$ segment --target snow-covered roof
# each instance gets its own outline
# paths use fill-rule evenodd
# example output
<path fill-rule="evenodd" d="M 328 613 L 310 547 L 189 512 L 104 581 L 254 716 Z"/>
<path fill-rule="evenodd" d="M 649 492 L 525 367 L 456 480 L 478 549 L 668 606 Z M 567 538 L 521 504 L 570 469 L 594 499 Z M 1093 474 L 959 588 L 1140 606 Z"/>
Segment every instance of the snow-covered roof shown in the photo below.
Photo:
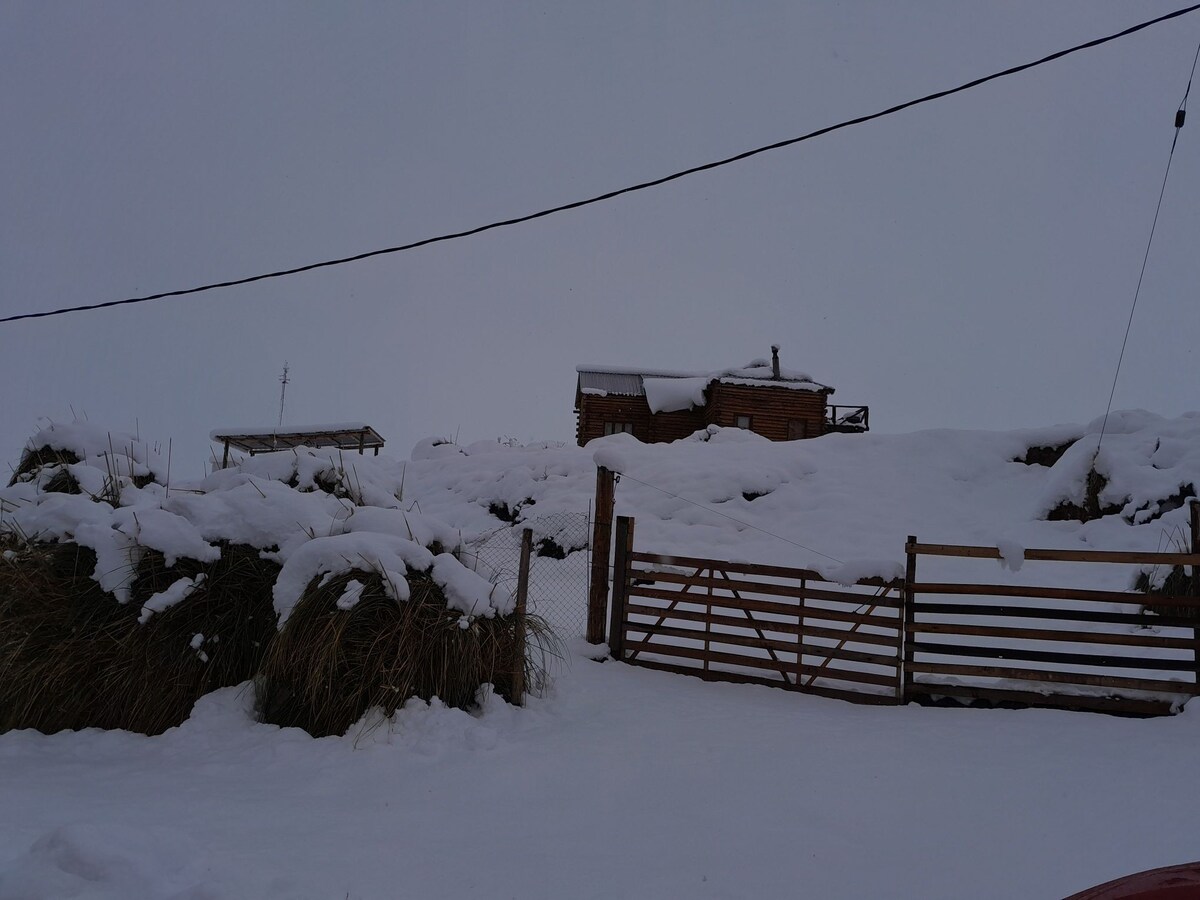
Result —
<path fill-rule="evenodd" d="M 212 440 L 252 454 L 256 453 L 290 449 L 301 446 L 318 448 L 329 447 L 354 450 L 382 448 L 386 440 L 370 426 L 360 421 L 317 425 L 276 427 L 272 426 L 243 428 L 216 429 L 209 434 Z"/>
<path fill-rule="evenodd" d="M 686 380 L 689 386 L 683 393 L 694 396 L 696 379 L 704 380 L 704 387 L 716 380 L 722 383 L 780 387 L 833 394 L 833 388 L 815 381 L 808 374 L 801 371 L 781 368 L 779 378 L 775 378 L 771 362 L 757 358 L 745 366 L 712 371 L 693 371 L 640 368 L 636 369 L 595 365 L 580 365 L 575 368 L 578 374 L 578 387 L 581 394 L 627 396 L 648 396 L 647 382 L 650 381 L 650 393 L 659 393 L 658 387 L 669 390 L 669 380 Z M 663 407 L 652 411 L 669 411 Z M 672 406 L 677 409 L 686 407 Z"/>

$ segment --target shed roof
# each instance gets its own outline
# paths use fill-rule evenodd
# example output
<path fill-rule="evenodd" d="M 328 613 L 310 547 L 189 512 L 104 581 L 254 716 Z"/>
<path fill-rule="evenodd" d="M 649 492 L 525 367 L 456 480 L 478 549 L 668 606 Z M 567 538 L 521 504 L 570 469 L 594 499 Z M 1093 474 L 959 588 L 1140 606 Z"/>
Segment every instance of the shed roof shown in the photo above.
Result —
<path fill-rule="evenodd" d="M 307 426 L 289 426 L 285 429 L 274 429 L 270 427 L 217 429 L 210 434 L 212 440 L 251 454 L 291 449 L 302 446 L 318 448 L 332 448 L 356 451 L 383 448 L 385 441 L 371 426 L 360 422 Z"/>

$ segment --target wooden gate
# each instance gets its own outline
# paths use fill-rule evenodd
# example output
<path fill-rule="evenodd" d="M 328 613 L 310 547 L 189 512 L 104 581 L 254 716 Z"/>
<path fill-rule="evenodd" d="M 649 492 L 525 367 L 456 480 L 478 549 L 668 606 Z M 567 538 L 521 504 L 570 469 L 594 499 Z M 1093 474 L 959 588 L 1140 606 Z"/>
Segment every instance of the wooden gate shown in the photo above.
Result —
<path fill-rule="evenodd" d="M 981 701 L 1141 714 L 1165 714 L 1200 692 L 1200 597 L 1149 596 L 1135 593 L 1015 584 L 924 582 L 917 580 L 918 557 L 1002 558 L 998 548 L 920 543 L 910 536 L 906 549 L 908 557 L 905 656 L 905 697 L 914 700 L 947 697 Z M 1200 554 L 1024 549 L 1023 560 L 1106 564 L 1121 563 L 1171 567 L 1200 565 Z M 1200 586 L 1193 574 L 1192 590 Z M 1141 605 L 1153 603 L 1154 613 Z"/>
<path fill-rule="evenodd" d="M 830 583 L 813 570 L 638 552 L 633 551 L 633 521 L 623 517 L 617 520 L 613 595 L 610 610 L 609 645 L 613 658 L 632 664 L 720 681 L 757 683 L 863 703 L 892 704 L 902 702 L 901 652 L 903 639 L 902 582 L 865 581 L 849 586 Z"/>

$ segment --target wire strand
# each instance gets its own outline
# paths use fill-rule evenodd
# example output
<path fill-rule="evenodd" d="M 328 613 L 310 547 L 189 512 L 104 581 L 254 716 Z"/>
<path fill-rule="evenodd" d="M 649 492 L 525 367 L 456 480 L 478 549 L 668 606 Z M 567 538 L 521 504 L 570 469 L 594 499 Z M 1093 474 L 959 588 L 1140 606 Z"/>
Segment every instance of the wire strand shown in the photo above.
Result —
<path fill-rule="evenodd" d="M 1144 254 L 1118 359 L 1097 445 L 1096 455 L 1101 448 L 1113 402 L 1118 381 L 1148 262 L 1164 197 L 1172 162 L 1178 139 L 1183 124 L 1178 114 L 1185 109 L 1200 53 L 1200 44 L 1198 44 L 1185 92 L 1176 112 L 1176 123 L 1166 166 Z"/>
<path fill-rule="evenodd" d="M 799 548 L 816 554 L 843 565 L 844 561 L 835 557 L 772 532 L 714 509 L 709 506 L 641 480 L 626 473 L 618 473 L 620 478 L 625 478 L 669 496 L 723 517 L 743 526 L 762 533 Z"/>
<path fill-rule="evenodd" d="M 895 114 L 906 109 L 962 92 L 995 80 L 1046 64 L 1072 54 L 1099 46 L 1200 9 L 1200 3 L 1143 22 L 1125 29 L 980 78 L 869 114 L 850 119 L 798 136 L 748 150 L 729 157 L 684 169 L 665 176 L 617 189 L 588 198 L 460 231 L 427 238 L 409 243 L 251 276 L 206 284 L 199 286 L 110 301 L 66 307 L 52 310 L 19 314 L 0 318 L 0 324 L 142 303 L 195 294 L 300 274 L 322 268 L 345 265 L 379 256 L 404 252 L 437 243 L 455 240 L 607 201 L 623 195 L 653 188 L 691 175 L 736 163 L 758 155 L 790 146 L 840 130 Z"/>

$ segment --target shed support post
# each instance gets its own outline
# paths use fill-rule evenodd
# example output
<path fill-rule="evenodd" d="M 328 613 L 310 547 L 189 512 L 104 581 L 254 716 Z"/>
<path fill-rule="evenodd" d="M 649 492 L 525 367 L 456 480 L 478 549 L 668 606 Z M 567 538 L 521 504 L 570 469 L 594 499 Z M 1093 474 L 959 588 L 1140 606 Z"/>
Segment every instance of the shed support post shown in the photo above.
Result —
<path fill-rule="evenodd" d="M 592 541 L 592 557 L 589 590 L 587 628 L 586 638 L 589 643 L 598 644 L 605 642 L 605 616 L 607 609 L 609 585 L 608 571 L 612 538 L 612 521 L 614 506 L 614 472 L 600 465 L 597 469 L 596 496 Z"/>
<path fill-rule="evenodd" d="M 229 459 L 229 453 L 230 445 L 228 440 L 224 440 L 224 448 L 221 469 L 227 468 Z"/>

